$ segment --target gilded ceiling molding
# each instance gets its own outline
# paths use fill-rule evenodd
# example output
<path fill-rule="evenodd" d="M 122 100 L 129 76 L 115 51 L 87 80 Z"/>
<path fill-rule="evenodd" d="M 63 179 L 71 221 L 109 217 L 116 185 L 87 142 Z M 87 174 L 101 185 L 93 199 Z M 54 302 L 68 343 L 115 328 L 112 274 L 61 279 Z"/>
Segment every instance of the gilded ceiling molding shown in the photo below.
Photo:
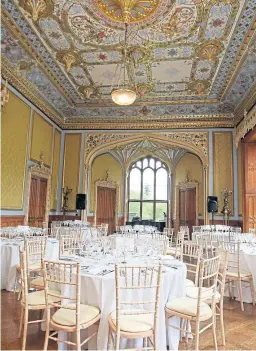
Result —
<path fill-rule="evenodd" d="M 45 101 L 41 95 L 35 91 L 34 86 L 24 77 L 18 72 L 18 70 L 11 66 L 7 59 L 1 54 L 1 62 L 2 64 L 1 69 L 2 69 L 1 73 L 5 80 L 6 78 L 9 83 L 13 86 L 25 97 L 30 101 L 38 108 L 48 116 L 51 120 L 55 122 L 58 126 L 63 127 L 62 117 L 51 107 L 49 103 Z"/>
<path fill-rule="evenodd" d="M 91 121 L 80 123 L 77 122 L 73 123 L 66 123 L 63 125 L 64 129 L 73 130 L 81 129 L 94 130 L 102 129 L 103 130 L 116 130 L 125 129 L 136 130 L 140 129 L 142 130 L 149 129 L 147 130 L 162 129 L 179 129 L 202 128 L 234 128 L 233 120 L 219 121 L 216 122 L 212 121 L 199 121 L 195 122 L 191 121 L 185 122 L 180 121 L 174 122 L 171 121 L 167 122 L 158 122 L 144 121 L 128 122 L 124 121 L 123 123 L 117 122 L 107 122 L 103 120 L 102 122 L 95 122 Z"/>
<path fill-rule="evenodd" d="M 235 144 L 237 148 L 241 139 L 244 138 L 245 135 L 256 126 L 256 104 L 249 113 L 245 113 L 244 118 L 240 123 L 235 129 Z"/>

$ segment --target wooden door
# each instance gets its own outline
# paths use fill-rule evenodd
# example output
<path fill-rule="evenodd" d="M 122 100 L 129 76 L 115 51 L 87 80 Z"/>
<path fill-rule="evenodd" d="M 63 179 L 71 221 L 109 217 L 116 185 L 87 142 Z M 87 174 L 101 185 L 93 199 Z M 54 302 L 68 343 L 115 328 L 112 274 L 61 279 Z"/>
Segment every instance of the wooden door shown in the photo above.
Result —
<path fill-rule="evenodd" d="M 116 224 L 116 189 L 111 188 L 99 187 L 97 189 L 97 213 L 96 224 L 99 225 L 103 223 L 108 224 L 108 233 L 112 234 L 115 230 Z"/>
<path fill-rule="evenodd" d="M 179 194 L 179 225 L 182 226 L 188 226 L 189 228 L 190 234 L 192 231 L 192 227 L 196 225 L 196 188 L 190 188 L 186 189 L 180 189 Z"/>
<path fill-rule="evenodd" d="M 244 198 L 243 203 L 244 203 L 243 210 L 243 228 L 244 232 L 248 232 L 250 228 L 256 229 L 256 142 L 247 142 L 243 144 L 243 151 L 244 173 L 244 195 L 243 193 Z M 256 129 L 255 131 L 255 139 L 256 137 Z"/>
<path fill-rule="evenodd" d="M 28 221 L 28 225 L 30 226 L 39 227 L 43 227 L 43 223 L 45 218 L 47 189 L 47 179 L 42 178 L 38 177 L 32 176 L 31 180 L 30 193 L 29 208 Z"/>

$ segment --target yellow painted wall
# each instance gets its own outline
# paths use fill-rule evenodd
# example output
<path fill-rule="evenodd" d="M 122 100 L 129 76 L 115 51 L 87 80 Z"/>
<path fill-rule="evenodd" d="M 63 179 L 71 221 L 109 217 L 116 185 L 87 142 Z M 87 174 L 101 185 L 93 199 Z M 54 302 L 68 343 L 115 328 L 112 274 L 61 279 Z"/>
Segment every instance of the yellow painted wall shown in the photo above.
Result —
<path fill-rule="evenodd" d="M 56 210 L 57 208 L 57 201 L 58 185 L 59 167 L 60 155 L 61 137 L 61 133 L 56 129 L 55 128 L 54 135 L 54 146 L 53 157 L 52 170 L 51 189 L 51 193 L 50 206 L 51 210 Z"/>
<path fill-rule="evenodd" d="M 7 103 L 2 111 L 1 126 L 1 175 L 1 207 L 4 209 L 23 209 L 23 194 L 25 175 L 29 128 L 30 116 L 30 107 L 11 92 L 9 92 L 10 94 L 9 102 Z"/>
<path fill-rule="evenodd" d="M 49 166 L 51 166 L 52 148 L 52 138 L 53 128 L 51 124 L 50 124 L 37 113 L 35 111 L 33 117 L 32 133 L 31 146 L 30 159 L 34 161 L 40 161 L 40 154 L 43 153 L 44 157 L 44 163 Z"/>
<path fill-rule="evenodd" d="M 193 154 L 187 153 L 182 158 L 178 163 L 175 169 L 175 185 L 176 185 L 180 182 L 184 182 L 185 178 L 185 171 L 188 170 L 189 172 L 189 179 L 198 181 L 199 185 L 198 192 L 199 200 L 198 198 L 199 204 L 199 215 L 203 215 L 203 167 L 201 162 L 199 158 Z M 176 213 L 176 191 L 175 193 L 175 204 L 173 213 L 177 214 Z"/>
<path fill-rule="evenodd" d="M 121 213 L 121 200 L 123 195 L 122 182 L 122 169 L 120 165 L 116 159 L 111 155 L 107 153 L 99 156 L 93 161 L 91 173 L 90 196 L 90 212 L 94 212 L 95 206 L 95 184 L 96 180 L 104 180 L 106 176 L 106 170 L 109 169 L 109 178 L 114 181 L 116 181 L 119 186 L 119 199 L 118 208 Z"/>
<path fill-rule="evenodd" d="M 233 191 L 233 140 L 231 132 L 214 132 L 213 135 L 213 149 L 214 171 L 214 195 L 218 197 L 219 203 L 219 214 L 223 207 L 223 201 L 221 193 L 221 190 L 227 189 Z M 233 215 L 233 194 L 229 201 L 229 206 Z"/>
<path fill-rule="evenodd" d="M 70 211 L 74 211 L 76 207 L 76 195 L 79 189 L 79 177 L 80 163 L 81 141 L 81 134 L 77 133 L 73 134 L 65 134 L 65 150 L 64 159 L 63 180 L 63 184 L 66 189 L 66 185 L 73 190 L 71 194 L 69 194 L 68 207 Z"/>
<path fill-rule="evenodd" d="M 242 146 L 241 141 L 238 146 L 237 153 L 238 174 L 238 214 L 242 216 L 243 212 L 243 190 L 244 192 L 243 185 L 243 179 L 242 160 Z"/>

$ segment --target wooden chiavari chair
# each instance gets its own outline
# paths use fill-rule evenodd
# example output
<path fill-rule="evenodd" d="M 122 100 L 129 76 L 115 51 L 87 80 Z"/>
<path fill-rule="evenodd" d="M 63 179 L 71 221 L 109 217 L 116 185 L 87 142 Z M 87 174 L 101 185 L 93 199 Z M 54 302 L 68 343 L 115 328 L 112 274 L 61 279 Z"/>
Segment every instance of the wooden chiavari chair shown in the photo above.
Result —
<path fill-rule="evenodd" d="M 238 291 L 240 300 L 241 310 L 244 311 L 243 298 L 243 289 L 249 287 L 251 292 L 252 302 L 255 306 L 255 294 L 252 275 L 250 272 L 246 272 L 241 270 L 241 264 L 240 266 L 241 261 L 240 254 L 241 256 L 240 246 L 240 242 L 223 242 L 219 244 L 223 249 L 229 252 L 229 258 L 226 276 L 226 282 L 229 286 L 229 296 L 234 298 L 234 290 L 235 286 L 234 283 L 237 282 Z M 244 286 L 241 286 L 243 282 Z"/>
<path fill-rule="evenodd" d="M 184 241 L 183 244 L 182 257 L 183 263 L 185 263 L 187 268 L 187 272 L 186 287 L 194 286 L 198 286 L 198 278 L 200 261 L 202 257 L 202 246 L 192 242 Z"/>
<path fill-rule="evenodd" d="M 21 288 L 22 292 L 21 307 L 21 313 L 19 333 L 19 338 L 21 335 L 23 326 L 22 350 L 25 350 L 26 346 L 27 332 L 28 324 L 39 323 L 46 320 L 42 319 L 32 321 L 28 321 L 29 310 L 40 310 L 42 311 L 46 309 L 45 294 L 44 290 L 36 291 L 28 294 L 28 277 L 27 273 L 29 269 L 26 257 L 27 257 L 26 252 L 21 252 Z M 55 295 L 50 298 L 52 302 L 56 302 L 60 301 L 60 296 L 59 298 L 60 292 L 57 290 L 51 290 L 51 293 Z"/>
<path fill-rule="evenodd" d="M 196 299 L 192 299 L 187 297 L 176 298 L 167 303 L 165 308 L 167 324 L 170 327 L 185 332 L 187 342 L 188 340 L 188 322 L 195 322 L 196 327 L 194 332 L 190 331 L 189 333 L 195 336 L 195 350 L 199 350 L 199 342 L 200 334 L 209 328 L 212 327 L 215 348 L 217 351 L 216 324 L 216 302 L 217 280 L 220 262 L 220 257 L 218 256 L 208 259 L 202 259 L 199 268 L 199 274 L 198 295 Z M 168 323 L 170 318 L 175 316 L 180 318 L 185 321 L 181 327 L 177 327 Z M 205 325 L 201 330 L 200 327 L 201 323 L 205 322 L 209 321 L 209 324 Z M 205 287 L 207 281 L 211 281 L 211 285 L 206 288 Z M 206 301 L 208 301 L 211 300 L 211 305 L 208 305 Z"/>
<path fill-rule="evenodd" d="M 110 314 L 108 319 L 109 325 L 108 350 L 110 349 L 111 341 L 115 350 L 119 350 L 120 342 L 120 338 L 132 339 L 143 338 L 144 342 L 143 349 L 149 349 L 148 342 L 152 345 L 153 350 L 158 350 L 157 343 L 158 312 L 159 306 L 160 287 L 161 283 L 162 269 L 162 265 L 154 266 L 138 266 L 116 265 L 115 268 L 116 290 L 116 310 Z M 139 293 L 141 290 L 140 299 L 127 299 L 124 298 L 125 291 Z M 150 300 L 146 300 L 144 291 L 147 291 L 148 295 L 150 292 Z"/>
<path fill-rule="evenodd" d="M 93 337 L 97 332 L 94 333 L 82 342 L 81 341 L 80 330 L 88 328 L 94 324 L 98 323 L 101 317 L 101 312 L 98 307 L 82 304 L 80 302 L 81 285 L 80 264 L 76 262 L 65 262 L 43 261 L 43 272 L 45 287 L 46 315 L 46 329 L 44 346 L 44 350 L 47 350 L 49 339 L 69 345 L 74 345 L 77 350 L 81 350 L 81 347 Z M 76 342 L 68 341 L 60 339 L 58 335 L 58 331 L 71 332 L 75 332 L 76 336 Z M 50 289 L 52 284 L 56 284 L 59 286 L 65 286 L 65 294 L 60 294 L 60 302 L 52 300 L 57 297 L 54 292 Z M 53 306 L 58 309 L 51 317 L 50 310 Z M 51 329 L 55 330 L 50 334 Z"/>
<path fill-rule="evenodd" d="M 71 257 L 71 256 L 75 256 L 79 254 L 83 247 L 83 241 L 80 236 L 75 235 L 73 236 L 61 236 L 60 240 L 59 241 L 59 258 L 64 258 L 68 256 Z"/>
<path fill-rule="evenodd" d="M 42 262 L 45 255 L 47 241 L 47 237 L 42 236 L 30 237 L 25 239 L 24 250 L 26 255 L 27 269 L 27 275 L 29 279 L 29 288 L 40 289 L 44 289 L 43 280 L 41 274 L 42 266 Z M 16 271 L 15 286 L 14 291 L 16 292 L 18 282 L 20 278 L 21 272 L 21 265 L 16 265 Z M 38 276 L 35 278 L 31 279 L 31 275 L 35 274 Z M 21 289 L 20 288 L 18 299 L 20 298 Z"/>
<path fill-rule="evenodd" d="M 189 229 L 189 227 L 187 226 L 180 226 L 180 232 L 184 232 L 184 240 L 190 240 Z"/>
<path fill-rule="evenodd" d="M 224 296 L 226 276 L 228 261 L 228 252 L 224 250 L 220 249 L 217 249 L 216 254 L 220 256 L 220 264 L 218 276 L 217 280 L 216 303 L 216 316 L 220 317 L 221 332 L 222 338 L 222 344 L 224 347 L 226 343 L 225 340 L 224 317 L 223 302 L 224 304 Z M 186 296 L 190 298 L 195 299 L 198 297 L 199 289 L 198 287 L 190 287 L 186 288 Z M 203 287 L 201 292 L 203 292 L 207 291 L 207 287 Z M 210 299 L 206 301 L 206 303 L 211 304 L 211 299 Z M 208 281 L 208 285 L 209 287 L 209 283 Z"/>
<path fill-rule="evenodd" d="M 184 238 L 184 232 L 178 232 L 176 237 L 176 241 L 174 246 L 167 248 L 167 252 L 166 253 L 167 255 L 171 255 L 178 259 L 182 260 L 182 253 Z"/>

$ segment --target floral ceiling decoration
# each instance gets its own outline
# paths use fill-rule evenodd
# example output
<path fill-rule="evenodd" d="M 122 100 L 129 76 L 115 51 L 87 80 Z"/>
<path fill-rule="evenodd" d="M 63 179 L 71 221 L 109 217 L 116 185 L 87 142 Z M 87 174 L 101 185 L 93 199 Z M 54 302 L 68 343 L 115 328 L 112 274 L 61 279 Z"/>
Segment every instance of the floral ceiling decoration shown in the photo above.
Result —
<path fill-rule="evenodd" d="M 256 0 L 173 0 L 131 1 L 132 7 L 125 10 L 120 4 L 125 1 L 109 0 L 2 0 L 2 53 L 3 63 L 2 76 L 25 95 L 30 90 L 30 99 L 46 112 L 52 111 L 49 116 L 67 128 L 78 128 L 91 126 L 97 128 L 105 128 L 104 124 L 133 123 L 140 116 L 145 116 L 141 110 L 145 105 L 150 111 L 143 123 L 155 122 L 154 127 L 172 126 L 173 121 L 183 123 L 184 119 L 198 126 L 232 126 L 234 115 L 245 98 L 256 86 L 256 72 L 250 49 L 255 41 L 255 22 Z M 114 106 L 110 95 L 112 82 L 116 65 L 123 61 L 123 53 L 119 44 L 123 39 L 124 28 L 123 20 L 126 15 L 129 19 L 130 36 L 136 33 L 146 40 L 129 45 L 127 65 L 127 85 L 133 88 L 135 84 L 139 96 L 134 105 L 127 107 Z"/>

